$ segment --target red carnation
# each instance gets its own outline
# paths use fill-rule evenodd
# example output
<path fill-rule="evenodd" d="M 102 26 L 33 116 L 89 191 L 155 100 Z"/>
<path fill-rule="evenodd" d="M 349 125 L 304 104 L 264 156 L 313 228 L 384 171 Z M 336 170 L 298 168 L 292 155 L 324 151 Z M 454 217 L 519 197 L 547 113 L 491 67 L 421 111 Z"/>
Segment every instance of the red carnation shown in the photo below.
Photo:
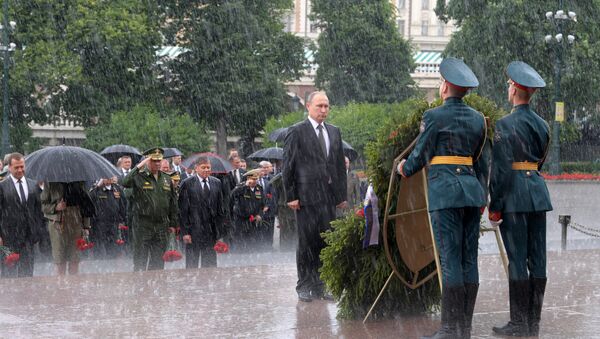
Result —
<path fill-rule="evenodd" d="M 128 226 L 124 225 L 119 225 L 119 230 L 128 230 Z"/>
<path fill-rule="evenodd" d="M 272 198 L 272 194 L 271 193 L 267 193 L 266 196 L 269 200 L 270 199 Z"/>
<path fill-rule="evenodd" d="M 182 257 L 182 255 L 179 251 L 175 250 L 167 250 L 163 255 L 163 261 L 168 262 L 176 261 L 181 259 Z"/>
<path fill-rule="evenodd" d="M 254 215 L 250 215 L 249 220 L 250 222 L 254 222 L 255 220 L 255 219 Z"/>
<path fill-rule="evenodd" d="M 118 239 L 115 241 L 117 245 L 122 245 L 126 242 L 122 239 Z"/>
<path fill-rule="evenodd" d="M 357 209 L 355 212 L 355 214 L 356 216 L 361 218 L 365 218 L 364 209 Z"/>
<path fill-rule="evenodd" d="M 218 253 L 228 253 L 229 249 L 228 245 L 225 243 L 221 241 L 217 241 L 214 246 L 214 250 Z"/>
<path fill-rule="evenodd" d="M 94 243 L 93 242 L 89 242 L 85 239 L 83 238 L 79 238 L 76 240 L 76 244 L 77 248 L 81 251 L 84 251 L 90 249 L 94 247 Z"/>
<path fill-rule="evenodd" d="M 4 260 L 4 264 L 8 267 L 12 267 L 16 265 L 20 258 L 20 255 L 17 253 L 13 252 L 5 257 Z"/>

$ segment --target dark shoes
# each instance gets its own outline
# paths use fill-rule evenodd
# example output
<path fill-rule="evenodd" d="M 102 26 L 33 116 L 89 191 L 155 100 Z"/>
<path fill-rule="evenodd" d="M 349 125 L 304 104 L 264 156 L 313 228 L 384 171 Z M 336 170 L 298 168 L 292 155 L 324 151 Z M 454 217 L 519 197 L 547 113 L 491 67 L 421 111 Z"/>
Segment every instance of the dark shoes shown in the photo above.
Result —
<path fill-rule="evenodd" d="M 311 293 L 307 291 L 302 291 L 298 292 L 298 297 L 299 301 L 306 302 L 311 302 L 313 298 L 312 297 Z"/>

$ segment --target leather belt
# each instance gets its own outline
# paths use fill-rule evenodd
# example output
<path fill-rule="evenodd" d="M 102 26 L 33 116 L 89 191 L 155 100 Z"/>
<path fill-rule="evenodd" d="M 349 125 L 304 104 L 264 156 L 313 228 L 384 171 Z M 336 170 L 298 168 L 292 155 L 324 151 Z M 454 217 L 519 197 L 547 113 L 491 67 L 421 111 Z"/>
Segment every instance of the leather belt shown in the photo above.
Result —
<path fill-rule="evenodd" d="M 536 162 L 530 162 L 527 161 L 523 162 L 513 162 L 511 166 L 513 170 L 535 171 L 539 170 L 538 169 L 539 164 Z"/>
<path fill-rule="evenodd" d="M 473 161 L 472 157 L 456 156 L 435 156 L 430 160 L 430 165 L 462 165 L 471 166 L 473 165 Z"/>

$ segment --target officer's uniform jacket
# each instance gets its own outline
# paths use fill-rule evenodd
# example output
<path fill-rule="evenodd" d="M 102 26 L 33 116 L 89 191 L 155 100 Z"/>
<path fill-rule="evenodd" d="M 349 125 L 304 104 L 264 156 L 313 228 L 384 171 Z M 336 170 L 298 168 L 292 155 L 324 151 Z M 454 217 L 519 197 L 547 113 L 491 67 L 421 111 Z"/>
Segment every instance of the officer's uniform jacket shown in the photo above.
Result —
<path fill-rule="evenodd" d="M 233 201 L 233 213 L 235 221 L 238 227 L 243 230 L 247 230 L 252 229 L 255 222 L 250 222 L 250 215 L 254 216 L 258 215 L 263 216 L 263 209 L 266 205 L 266 198 L 261 186 L 257 184 L 253 192 L 249 186 L 243 185 L 238 185 L 231 194 L 231 197 Z"/>
<path fill-rule="evenodd" d="M 539 212 L 552 210 L 549 193 L 544 180 L 539 171 L 542 167 L 549 144 L 549 125 L 533 111 L 528 104 L 515 106 L 512 113 L 498 120 L 496 124 L 494 139 L 492 167 L 492 172 L 490 182 L 490 190 L 491 200 L 489 210 L 506 213 L 519 212 Z M 511 165 L 515 162 L 527 162 L 537 164 L 538 170 L 513 170 Z"/>
<path fill-rule="evenodd" d="M 104 186 L 100 187 L 96 186 L 90 190 L 90 197 L 95 204 L 97 213 L 93 219 L 92 217 L 92 226 L 94 227 L 98 225 L 116 225 L 120 223 L 125 224 L 126 222 L 126 204 L 124 194 L 122 188 L 118 185 L 112 184 L 110 189 Z"/>
<path fill-rule="evenodd" d="M 487 202 L 484 188 L 481 183 L 487 183 L 488 169 L 483 159 L 479 157 L 486 138 L 485 119 L 481 114 L 464 103 L 461 98 L 447 98 L 443 105 L 425 112 L 420 128 L 420 133 L 414 149 L 403 166 L 403 172 L 408 177 L 414 174 L 429 164 L 433 156 L 452 156 L 473 157 L 474 166 L 460 165 L 430 165 L 428 169 L 428 193 L 429 211 L 451 208 L 474 207 L 484 206 Z"/>
<path fill-rule="evenodd" d="M 127 175 L 123 179 L 123 186 L 132 189 L 129 202 L 133 204 L 133 215 L 145 224 L 164 225 L 170 227 L 176 227 L 178 222 L 178 217 L 177 196 L 171 179 L 169 175 L 161 171 L 159 171 L 157 180 L 147 169 L 141 170 L 136 167 Z"/>

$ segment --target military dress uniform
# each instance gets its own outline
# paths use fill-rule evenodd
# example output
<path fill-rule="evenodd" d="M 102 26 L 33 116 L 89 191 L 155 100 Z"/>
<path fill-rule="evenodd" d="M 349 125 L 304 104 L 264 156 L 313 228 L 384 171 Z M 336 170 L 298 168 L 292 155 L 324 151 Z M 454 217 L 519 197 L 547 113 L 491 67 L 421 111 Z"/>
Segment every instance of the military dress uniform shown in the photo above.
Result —
<path fill-rule="evenodd" d="M 91 221 L 90 239 L 96 244 L 93 250 L 95 258 L 115 258 L 119 252 L 119 245 L 116 244 L 119 224 L 125 224 L 126 220 L 126 204 L 122 188 L 118 184 L 113 184 L 109 186 L 96 186 L 90 190 L 89 194 L 96 207 L 96 214 Z"/>
<path fill-rule="evenodd" d="M 552 210 L 548 189 L 540 172 L 549 146 L 550 137 L 548 124 L 533 111 L 529 104 L 521 104 L 514 107 L 511 113 L 497 121 L 494 140 L 490 189 L 491 200 L 489 208 L 491 215 L 500 212 L 502 220 L 500 229 L 509 260 L 509 275 L 510 323 L 503 327 L 495 327 L 494 331 L 501 334 L 525 336 L 538 334 L 541 310 L 546 282 L 546 212 Z M 512 62 L 507 69 L 507 73 L 513 85 L 526 91 L 545 86 L 545 82 L 533 68 L 522 62 Z"/>
<path fill-rule="evenodd" d="M 260 243 L 261 235 L 259 228 L 264 221 L 258 222 L 256 219 L 257 216 L 263 216 L 263 210 L 266 205 L 266 198 L 263 190 L 261 186 L 257 184 L 254 188 L 244 185 L 238 185 L 231 193 L 232 205 L 233 203 L 232 213 L 236 230 L 235 232 L 238 236 L 233 240 L 237 248 L 244 250 L 254 248 Z M 259 175 L 259 170 L 253 170 L 245 173 L 244 177 L 254 176 L 257 180 Z"/>
<path fill-rule="evenodd" d="M 157 178 L 147 169 L 141 170 L 136 166 L 123 180 L 123 186 L 132 189 L 130 202 L 132 206 L 134 228 L 133 232 L 134 248 L 133 258 L 134 262 L 134 271 L 164 269 L 164 264 L 162 257 L 167 247 L 168 233 L 169 227 L 176 227 L 178 221 L 177 217 L 178 211 L 176 193 L 170 175 L 159 170 Z M 160 147 L 144 152 L 144 155 L 149 156 L 154 160 L 162 160 L 164 151 Z"/>
<path fill-rule="evenodd" d="M 406 161 L 401 166 L 402 175 L 409 177 L 428 165 L 428 208 L 440 261 L 443 285 L 442 290 L 442 328 L 432 338 L 448 338 L 469 337 L 474 306 L 479 282 L 477 261 L 478 241 L 481 207 L 486 205 L 485 191 L 480 182 L 480 177 L 487 178 L 487 167 L 479 158 L 486 139 L 486 124 L 483 115 L 465 104 L 460 97 L 447 97 L 443 105 L 424 113 L 416 146 Z M 466 90 L 478 86 L 478 80 L 469 68 L 461 60 L 446 57 L 440 66 L 440 73 L 449 86 L 458 86 Z"/>

